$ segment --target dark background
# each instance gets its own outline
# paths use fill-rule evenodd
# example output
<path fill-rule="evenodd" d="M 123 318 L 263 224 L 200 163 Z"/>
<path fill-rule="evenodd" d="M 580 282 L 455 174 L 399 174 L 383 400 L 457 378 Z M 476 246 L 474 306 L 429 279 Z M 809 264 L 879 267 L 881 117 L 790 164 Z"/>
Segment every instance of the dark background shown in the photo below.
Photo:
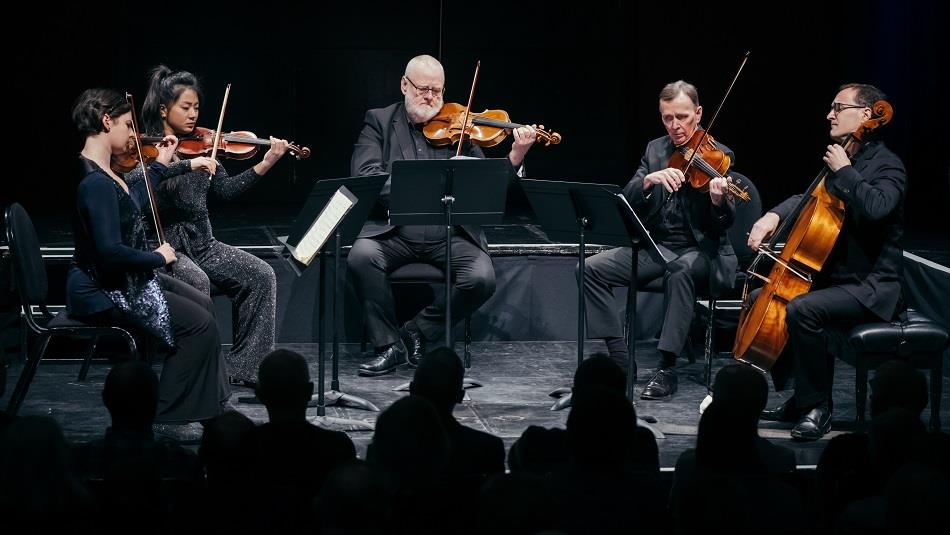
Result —
<path fill-rule="evenodd" d="M 224 129 L 285 137 L 314 149 L 311 159 L 294 163 L 287 157 L 247 194 L 227 206 L 212 200 L 212 209 L 268 214 L 272 224 L 290 224 L 316 179 L 348 176 L 350 154 L 365 110 L 402 100 L 398 82 L 408 59 L 423 52 L 440 57 L 447 71 L 447 102 L 466 102 L 476 60 L 483 62 L 473 109 L 505 109 L 515 122 L 540 123 L 564 135 L 561 146 L 532 148 L 527 164 L 531 178 L 625 183 L 635 170 L 647 141 L 664 134 L 657 112 L 657 94 L 665 83 L 681 78 L 696 84 L 709 121 L 747 49 L 752 55 L 711 133 L 736 152 L 735 168 L 755 181 L 768 207 L 805 188 L 820 169 L 829 126 L 824 117 L 840 83 L 857 81 L 875 84 L 887 93 L 896 113 L 881 137 L 906 162 L 910 183 L 906 207 L 909 248 L 926 248 L 946 238 L 948 202 L 947 72 L 949 68 L 947 10 L 936 1 L 888 2 L 758 3 L 758 7 L 742 8 L 721 2 L 697 3 L 590 1 L 565 5 L 536 1 L 502 4 L 427 0 L 408 3 L 340 2 L 299 5 L 276 1 L 252 3 L 101 3 L 55 9 L 35 4 L 33 16 L 6 17 L 4 38 L 8 162 L 1 201 L 18 201 L 50 228 L 67 229 L 75 176 L 72 165 L 80 144 L 68 117 L 73 99 L 86 87 L 107 86 L 132 92 L 140 105 L 145 95 L 147 70 L 159 63 L 198 74 L 206 90 L 199 125 L 214 128 L 226 83 L 233 84 Z M 259 160 L 225 163 L 232 174 Z M 510 140 L 488 153 L 504 157 Z"/>

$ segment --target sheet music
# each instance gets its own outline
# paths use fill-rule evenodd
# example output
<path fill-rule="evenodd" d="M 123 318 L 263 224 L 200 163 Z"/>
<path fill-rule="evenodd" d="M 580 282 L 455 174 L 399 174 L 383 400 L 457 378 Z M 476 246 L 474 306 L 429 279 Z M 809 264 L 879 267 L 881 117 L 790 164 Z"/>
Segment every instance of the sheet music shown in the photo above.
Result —
<path fill-rule="evenodd" d="M 295 247 L 288 245 L 288 249 L 294 258 L 304 264 L 309 265 L 316 253 L 320 251 L 343 218 L 356 203 L 358 199 L 344 186 L 341 186 L 329 200 L 313 223 Z"/>
<path fill-rule="evenodd" d="M 624 207 L 629 211 L 628 214 L 631 220 L 635 222 L 637 226 L 641 229 L 648 242 L 646 245 L 650 254 L 658 261 L 661 259 L 665 262 L 669 262 L 671 260 L 666 257 L 653 240 L 648 230 L 645 229 L 626 197 L 621 193 L 613 193 L 613 195 L 619 199 Z"/>

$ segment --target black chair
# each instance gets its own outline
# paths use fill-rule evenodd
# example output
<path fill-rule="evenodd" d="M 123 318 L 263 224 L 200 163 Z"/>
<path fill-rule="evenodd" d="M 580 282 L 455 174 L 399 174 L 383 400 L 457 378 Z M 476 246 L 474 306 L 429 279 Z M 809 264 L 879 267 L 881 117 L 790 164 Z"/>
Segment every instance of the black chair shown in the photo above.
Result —
<path fill-rule="evenodd" d="M 930 401 L 931 413 L 929 425 L 932 431 L 939 431 L 941 426 L 939 414 L 942 391 L 943 353 L 950 342 L 947 330 L 940 325 L 912 309 L 908 309 L 896 321 L 888 323 L 882 322 L 859 325 L 851 330 L 848 339 L 855 353 L 856 383 L 856 423 L 859 427 L 864 425 L 868 378 L 868 370 L 874 370 L 881 364 L 890 359 L 901 358 L 916 368 L 929 370 L 930 382 Z"/>
<path fill-rule="evenodd" d="M 715 332 L 716 312 L 722 303 L 728 303 L 730 309 L 738 309 L 747 268 L 757 253 L 747 246 L 747 235 L 753 224 L 762 216 L 762 204 L 760 195 L 753 182 L 743 175 L 731 170 L 729 174 L 737 184 L 749 194 L 750 200 L 746 202 L 736 201 L 735 220 L 727 232 L 738 260 L 737 279 L 732 291 L 714 298 L 707 292 L 697 293 L 697 302 L 706 302 L 704 349 L 704 384 L 711 389 L 713 359 L 716 355 L 715 346 Z M 656 292 L 663 293 L 663 279 L 656 279 L 641 287 L 637 291 Z M 694 361 L 690 350 L 690 362 Z"/>
<path fill-rule="evenodd" d="M 6 231 L 13 263 L 13 283 L 17 290 L 26 324 L 30 330 L 39 335 L 39 339 L 32 351 L 27 351 L 27 359 L 8 404 L 7 411 L 14 416 L 25 398 L 39 363 L 45 355 L 48 345 L 54 336 L 86 339 L 88 342 L 78 380 L 84 380 L 93 354 L 101 336 L 115 336 L 125 340 L 132 358 L 139 358 L 139 353 L 135 339 L 129 331 L 115 326 L 92 326 L 70 318 L 65 312 L 53 316 L 47 308 L 48 281 L 37 235 L 29 215 L 21 205 L 14 203 L 5 210 Z M 41 316 L 37 317 L 32 310 L 34 306 L 40 309 Z"/>
<path fill-rule="evenodd" d="M 729 303 L 729 308 L 737 310 L 741 305 L 741 292 L 747 275 L 746 271 L 758 252 L 748 247 L 748 234 L 754 224 L 762 215 L 762 203 L 760 195 L 754 183 L 747 177 L 735 171 L 730 171 L 729 176 L 749 195 L 750 200 L 746 202 L 736 200 L 735 220 L 727 232 L 732 246 L 738 259 L 737 279 L 731 291 L 714 299 L 710 294 L 699 298 L 708 302 L 708 316 L 706 320 L 706 326 L 704 346 L 705 367 L 704 372 L 704 378 L 707 388 L 711 388 L 712 378 L 711 372 L 712 360 L 716 354 L 715 347 L 715 313 L 720 304 Z"/>
<path fill-rule="evenodd" d="M 398 268 L 389 274 L 388 278 L 392 285 L 406 284 L 417 285 L 423 284 L 428 285 L 445 285 L 445 271 L 428 263 L 409 263 Z M 464 343 L 463 362 L 466 369 L 471 368 L 471 355 L 470 348 L 472 340 L 471 327 L 471 315 L 464 317 L 464 330 L 463 339 Z M 366 352 L 365 328 L 364 335 L 361 345 L 361 351 Z"/>

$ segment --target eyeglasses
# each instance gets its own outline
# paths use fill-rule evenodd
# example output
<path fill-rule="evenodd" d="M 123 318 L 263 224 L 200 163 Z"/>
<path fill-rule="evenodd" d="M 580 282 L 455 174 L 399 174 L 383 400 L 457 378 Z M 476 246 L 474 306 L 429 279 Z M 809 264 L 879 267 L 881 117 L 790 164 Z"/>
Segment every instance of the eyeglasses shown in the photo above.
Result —
<path fill-rule="evenodd" d="M 868 106 L 846 104 L 838 102 L 834 102 L 831 107 L 836 116 L 838 114 L 843 110 L 847 109 L 860 108 L 865 108 Z"/>
<path fill-rule="evenodd" d="M 437 98 L 441 97 L 444 91 L 444 88 L 420 87 L 413 82 L 408 76 L 403 76 L 413 87 L 418 95 L 423 95 L 428 92 L 432 93 L 432 96 Z"/>

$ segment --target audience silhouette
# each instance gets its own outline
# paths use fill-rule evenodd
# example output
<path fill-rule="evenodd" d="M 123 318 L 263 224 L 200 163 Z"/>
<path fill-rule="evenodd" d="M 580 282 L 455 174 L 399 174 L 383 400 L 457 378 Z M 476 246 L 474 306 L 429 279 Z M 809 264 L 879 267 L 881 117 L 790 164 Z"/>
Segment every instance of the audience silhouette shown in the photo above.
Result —
<path fill-rule="evenodd" d="M 455 477 L 468 478 L 472 484 L 479 483 L 481 477 L 505 472 L 505 449 L 501 439 L 490 434 L 462 425 L 453 415 L 454 408 L 464 397 L 463 379 L 465 370 L 460 358 L 452 349 L 441 347 L 428 353 L 420 362 L 410 386 L 410 393 L 428 400 L 436 410 L 449 442 L 450 452 L 448 474 Z M 478 484 L 473 490 L 477 491 Z"/>
<path fill-rule="evenodd" d="M 355 458 L 355 448 L 350 438 L 343 432 L 326 430 L 310 423 L 306 417 L 306 410 L 314 389 L 306 360 L 298 353 L 284 349 L 277 349 L 268 354 L 261 363 L 258 373 L 257 396 L 266 407 L 269 421 L 256 429 L 257 448 L 260 456 L 256 472 L 257 494 L 264 503 L 263 510 L 271 525 L 296 525 L 308 515 L 312 504 L 328 474 L 335 468 Z"/>
<path fill-rule="evenodd" d="M 101 394 L 103 402 L 111 417 L 111 424 L 102 438 L 76 447 L 74 451 L 73 462 L 78 474 L 87 485 L 94 490 L 103 508 L 134 513 L 160 513 L 180 510 L 194 505 L 193 496 L 200 492 L 204 479 L 202 468 L 197 455 L 174 441 L 165 439 L 157 440 L 152 430 L 158 404 L 159 378 L 150 366 L 140 361 L 125 361 L 114 365 L 108 374 Z"/>

